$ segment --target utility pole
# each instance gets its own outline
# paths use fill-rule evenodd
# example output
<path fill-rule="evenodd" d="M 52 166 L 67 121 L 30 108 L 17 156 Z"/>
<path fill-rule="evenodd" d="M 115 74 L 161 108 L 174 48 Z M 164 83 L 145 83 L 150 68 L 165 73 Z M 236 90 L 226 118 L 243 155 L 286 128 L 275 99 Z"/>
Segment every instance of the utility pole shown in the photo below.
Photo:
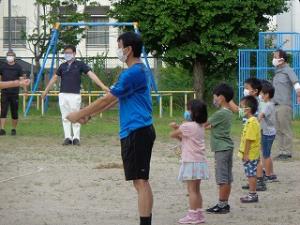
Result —
<path fill-rule="evenodd" d="M 40 38 L 40 5 L 38 2 L 37 7 L 37 28 L 38 38 Z M 39 46 L 36 47 L 37 55 L 39 54 Z"/>
<path fill-rule="evenodd" d="M 11 33 L 12 35 L 11 28 L 11 24 L 12 26 L 11 19 L 11 0 L 8 0 L 8 27 L 9 41 L 8 39 L 9 43 L 9 50 L 12 50 L 12 37 Z"/>

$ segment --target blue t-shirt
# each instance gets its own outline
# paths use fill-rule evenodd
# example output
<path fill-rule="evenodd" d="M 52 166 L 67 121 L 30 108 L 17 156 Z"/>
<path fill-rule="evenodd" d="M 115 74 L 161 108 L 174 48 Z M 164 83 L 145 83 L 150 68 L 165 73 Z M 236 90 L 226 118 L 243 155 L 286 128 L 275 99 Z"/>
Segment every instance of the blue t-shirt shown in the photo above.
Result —
<path fill-rule="evenodd" d="M 119 99 L 119 107 L 120 129 L 120 138 L 122 139 L 127 137 L 131 132 L 135 130 L 152 124 L 152 101 L 151 97 L 150 76 L 149 72 L 145 65 L 141 63 L 135 64 L 121 73 L 118 80 L 111 88 L 111 93 Z"/>

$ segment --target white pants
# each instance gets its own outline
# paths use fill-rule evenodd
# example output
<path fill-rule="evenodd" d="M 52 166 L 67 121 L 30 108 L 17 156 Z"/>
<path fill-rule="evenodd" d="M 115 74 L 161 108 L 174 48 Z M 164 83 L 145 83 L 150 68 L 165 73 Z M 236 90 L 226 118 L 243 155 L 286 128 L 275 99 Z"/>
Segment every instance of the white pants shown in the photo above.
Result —
<path fill-rule="evenodd" d="M 72 140 L 75 139 L 80 139 L 80 124 L 78 123 L 73 124 L 68 120 L 65 118 L 69 115 L 68 114 L 72 112 L 79 111 L 81 106 L 81 95 L 79 94 L 65 93 L 60 93 L 59 96 L 59 104 L 62 117 L 62 121 L 63 125 L 65 139 L 68 138 Z"/>

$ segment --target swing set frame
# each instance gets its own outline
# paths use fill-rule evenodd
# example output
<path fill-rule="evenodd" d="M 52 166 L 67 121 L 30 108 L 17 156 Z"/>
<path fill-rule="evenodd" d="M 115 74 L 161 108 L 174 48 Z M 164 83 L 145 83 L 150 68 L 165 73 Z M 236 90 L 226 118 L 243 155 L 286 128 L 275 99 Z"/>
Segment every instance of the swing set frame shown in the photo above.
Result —
<path fill-rule="evenodd" d="M 51 79 L 54 73 L 54 66 L 57 53 L 57 46 L 59 38 L 59 29 L 62 28 L 71 26 L 76 27 L 90 27 L 101 26 L 124 27 L 133 27 L 135 33 L 141 35 L 139 31 L 137 22 L 64 22 L 62 23 L 56 23 L 53 27 L 51 31 L 51 35 L 49 44 L 47 49 L 45 53 L 41 67 L 37 75 L 37 77 L 32 89 L 31 93 L 34 94 L 36 93 L 38 88 L 45 69 L 45 66 L 49 58 L 50 51 L 52 55 L 51 60 L 51 64 L 49 74 L 49 79 Z M 158 90 L 157 85 L 155 81 L 154 75 L 151 70 L 147 55 L 147 54 L 143 45 L 142 51 L 142 55 L 144 59 L 144 62 L 149 71 L 151 81 L 151 85 L 154 90 L 158 96 L 157 98 L 159 102 L 160 95 L 158 94 Z M 24 114 L 25 118 L 27 116 L 30 110 L 34 97 L 35 96 L 31 95 L 27 104 Z M 45 103 L 45 109 L 49 108 L 48 107 L 49 98 L 46 96 Z"/>

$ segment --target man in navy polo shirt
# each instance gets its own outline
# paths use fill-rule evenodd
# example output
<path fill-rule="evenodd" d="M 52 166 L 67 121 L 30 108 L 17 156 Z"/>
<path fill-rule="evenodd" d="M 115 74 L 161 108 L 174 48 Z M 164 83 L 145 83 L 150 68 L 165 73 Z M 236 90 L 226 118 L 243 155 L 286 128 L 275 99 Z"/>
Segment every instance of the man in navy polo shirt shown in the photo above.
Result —
<path fill-rule="evenodd" d="M 69 120 L 66 119 L 66 116 L 71 112 L 80 110 L 81 104 L 81 97 L 80 93 L 81 83 L 81 77 L 82 73 L 86 74 L 100 87 L 105 91 L 110 91 L 91 70 L 89 66 L 83 62 L 75 59 L 76 51 L 75 46 L 69 45 L 64 48 L 64 57 L 66 62 L 60 65 L 56 72 L 53 76 L 42 95 L 43 100 L 51 88 L 60 76 L 61 80 L 59 99 L 59 104 L 61 112 L 65 139 L 62 145 L 71 145 L 71 144 L 79 146 L 80 144 L 80 123 L 75 123 L 71 124 Z"/>
<path fill-rule="evenodd" d="M 126 32 L 119 36 L 118 41 L 118 47 L 117 54 L 119 59 L 127 64 L 128 68 L 121 73 L 118 80 L 115 85 L 111 87 L 110 93 L 102 98 L 97 100 L 90 105 L 78 112 L 71 113 L 67 118 L 72 122 L 86 123 L 92 115 L 102 112 L 115 104 L 119 101 L 120 132 L 121 146 L 121 152 L 124 168 L 126 180 L 132 180 L 138 195 L 138 205 L 140 217 L 140 225 L 151 225 L 153 198 L 151 187 L 149 183 L 150 162 L 151 158 L 152 150 L 155 138 L 155 132 L 152 119 L 152 107 L 150 81 L 150 75 L 149 71 L 142 62 L 140 58 L 143 43 L 140 36 L 132 32 Z"/>

